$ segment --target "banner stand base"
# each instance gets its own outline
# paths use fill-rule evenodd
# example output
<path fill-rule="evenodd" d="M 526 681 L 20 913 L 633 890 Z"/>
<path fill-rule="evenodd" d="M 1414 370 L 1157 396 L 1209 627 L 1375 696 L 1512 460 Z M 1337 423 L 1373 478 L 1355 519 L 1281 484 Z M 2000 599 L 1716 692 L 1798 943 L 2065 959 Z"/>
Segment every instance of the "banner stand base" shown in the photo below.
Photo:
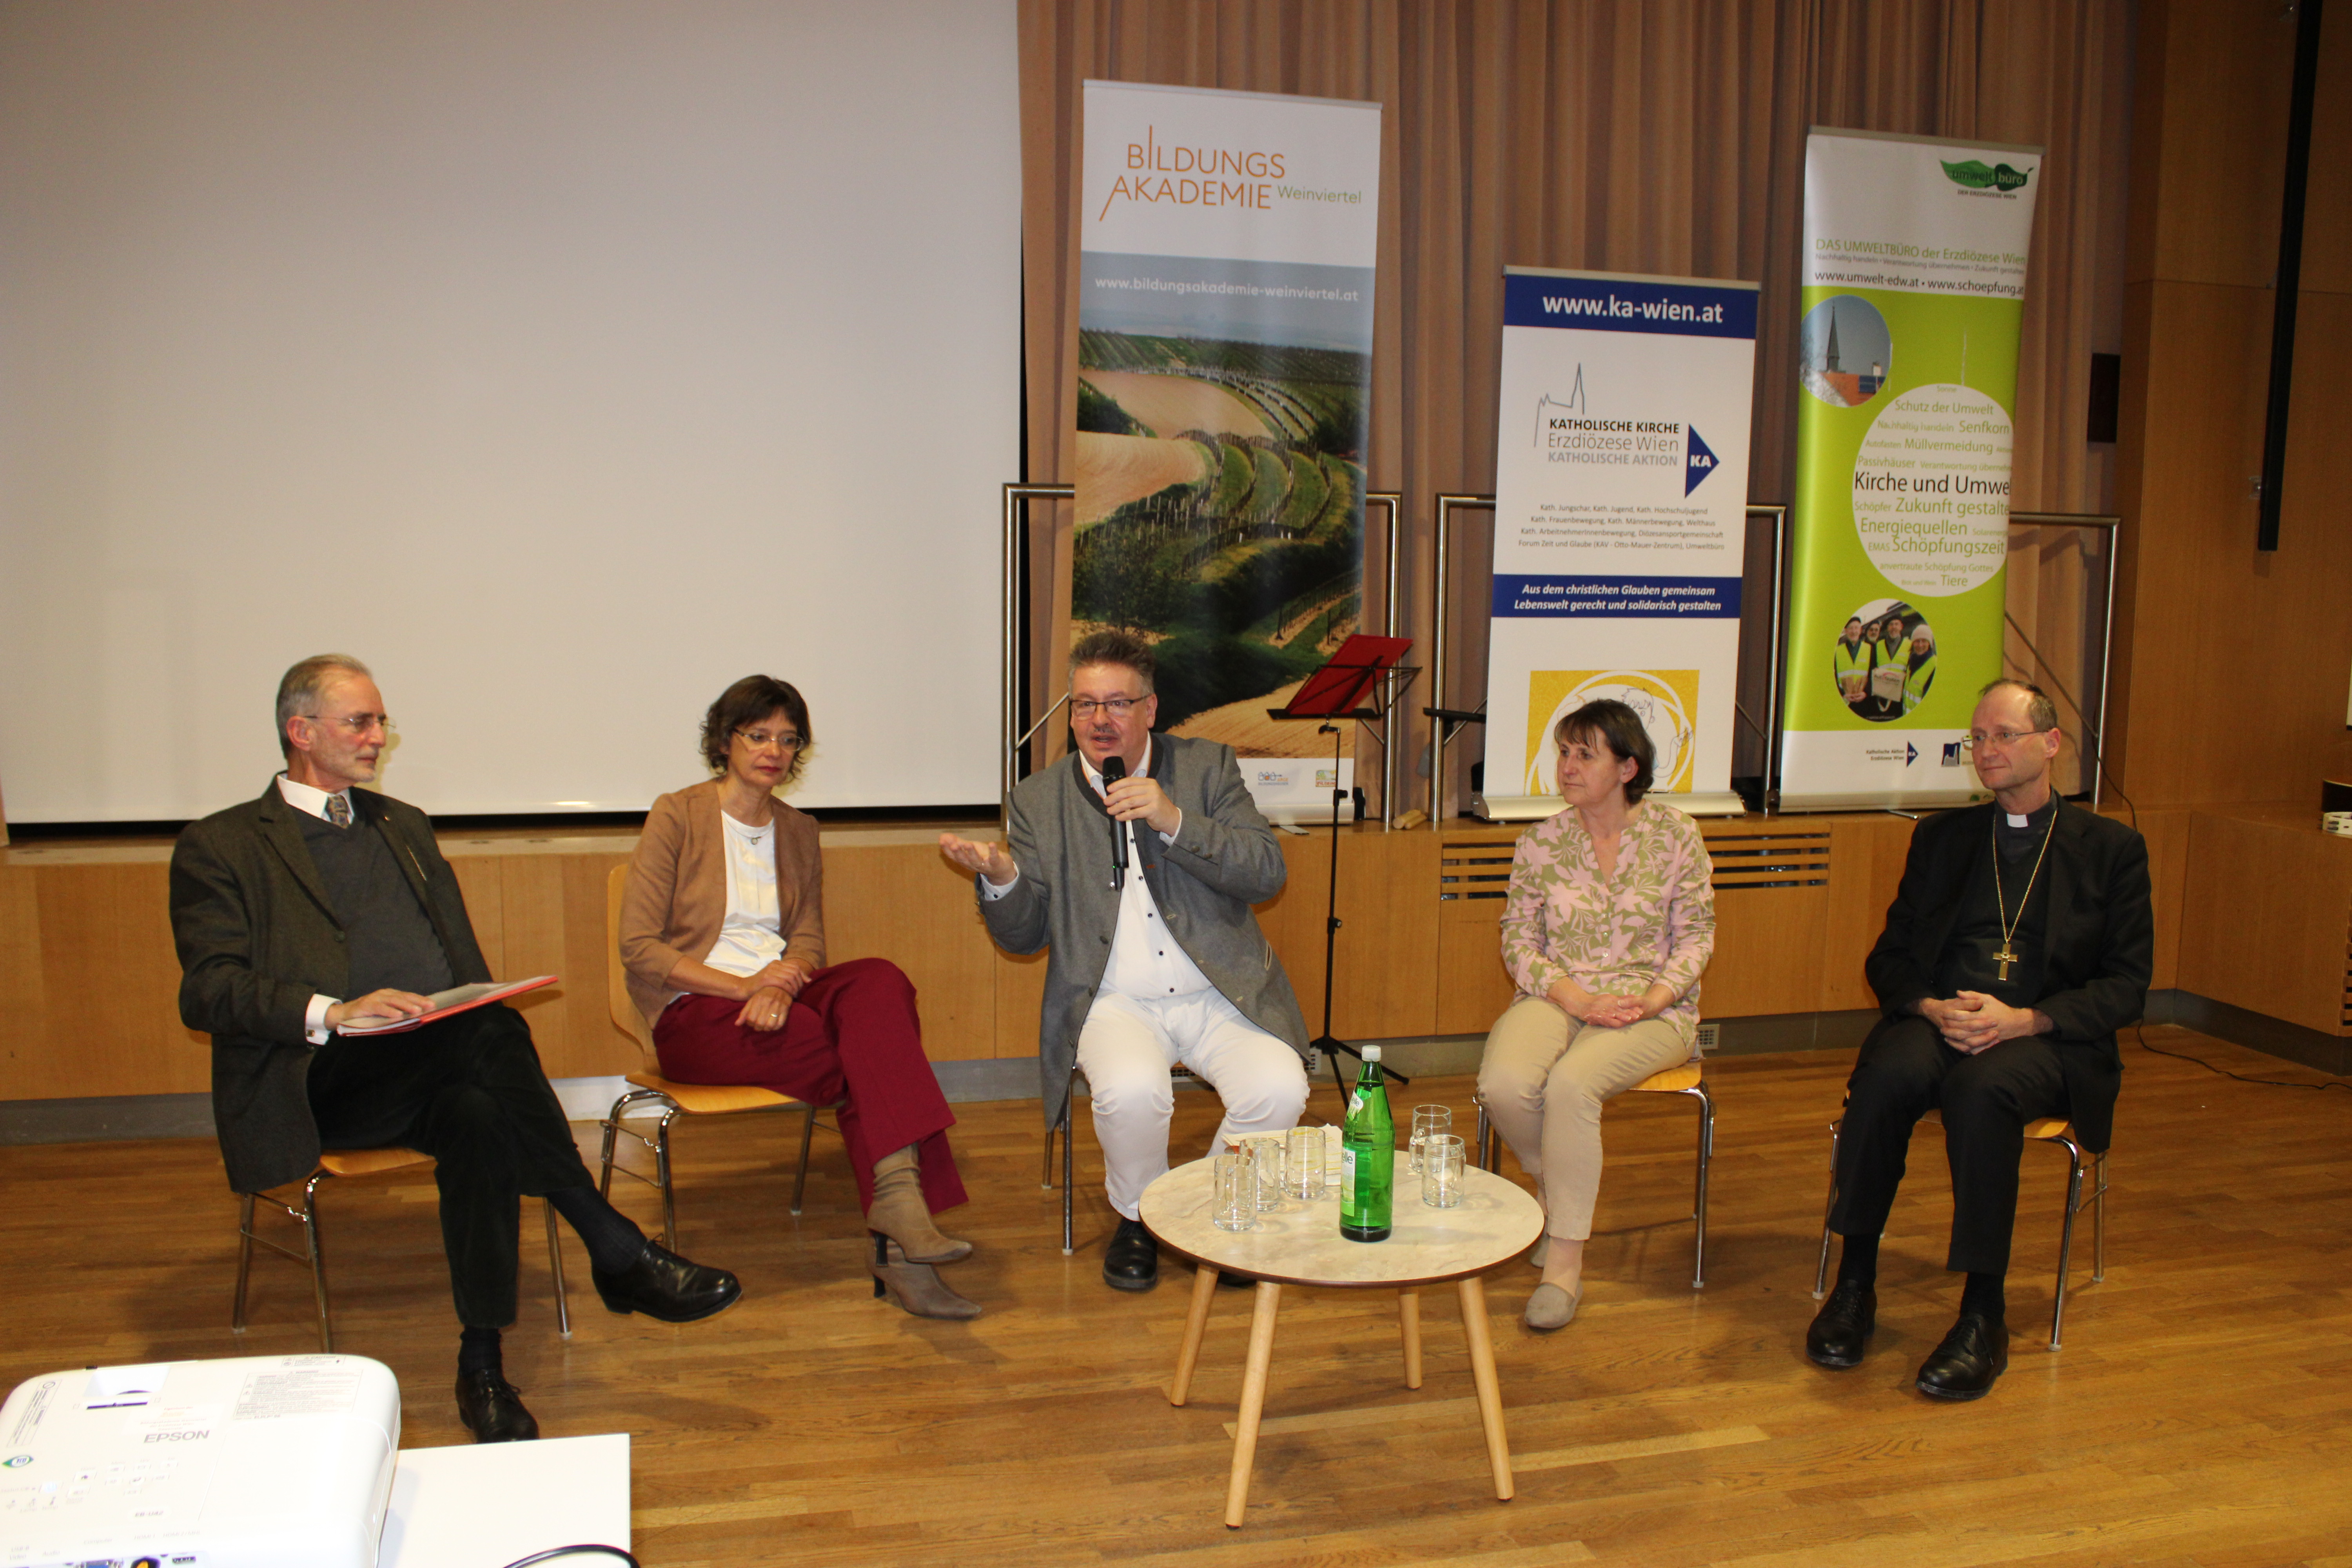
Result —
<path fill-rule="evenodd" d="M 1910 812 L 1949 809 L 1965 806 L 1990 798 L 1990 793 L 1980 789 L 1973 791 L 1919 792 L 1909 794 L 1893 794 L 1879 792 L 1793 795 L 1784 793 L 1777 804 L 1781 815 L 1834 812 Z"/>
<path fill-rule="evenodd" d="M 1565 805 L 1559 795 L 1522 796 L 1489 796 L 1474 795 L 1471 802 L 1474 814 L 1491 823 L 1506 823 L 1540 820 L 1558 814 Z M 1738 816 L 1748 813 L 1748 805 L 1736 792 L 1674 794 L 1660 792 L 1644 798 L 1658 800 L 1691 816 Z"/>

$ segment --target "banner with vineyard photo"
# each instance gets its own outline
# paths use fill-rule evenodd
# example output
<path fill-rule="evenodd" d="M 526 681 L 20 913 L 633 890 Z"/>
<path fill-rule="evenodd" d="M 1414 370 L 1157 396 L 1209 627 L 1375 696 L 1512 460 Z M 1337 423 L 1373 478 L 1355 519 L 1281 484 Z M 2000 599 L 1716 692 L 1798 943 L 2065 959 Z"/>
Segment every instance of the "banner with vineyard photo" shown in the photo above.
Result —
<path fill-rule="evenodd" d="M 1091 81 L 1086 84 L 1072 637 L 1108 626 L 1132 631 L 1156 645 L 1161 729 L 1232 744 L 1260 807 L 1290 816 L 1329 809 L 1333 751 L 1313 724 L 1267 718 L 1362 620 L 1364 509 L 1381 114 L 1378 104 Z M 1351 760 L 1335 783 L 1351 788 Z"/>

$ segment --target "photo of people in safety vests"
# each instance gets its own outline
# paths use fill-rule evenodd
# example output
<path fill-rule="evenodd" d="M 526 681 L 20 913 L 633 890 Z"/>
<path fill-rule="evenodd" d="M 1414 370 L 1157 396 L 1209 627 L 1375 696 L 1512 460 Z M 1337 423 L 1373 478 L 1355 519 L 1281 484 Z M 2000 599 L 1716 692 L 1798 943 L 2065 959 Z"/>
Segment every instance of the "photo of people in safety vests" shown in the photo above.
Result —
<path fill-rule="evenodd" d="M 1874 722 L 1888 722 L 1909 713 L 1927 696 L 1937 675 L 1937 645 L 1933 630 L 1923 616 L 1901 600 L 1885 599 L 1866 603 L 1846 620 L 1832 649 L 1832 673 L 1842 699 L 1857 716 Z"/>

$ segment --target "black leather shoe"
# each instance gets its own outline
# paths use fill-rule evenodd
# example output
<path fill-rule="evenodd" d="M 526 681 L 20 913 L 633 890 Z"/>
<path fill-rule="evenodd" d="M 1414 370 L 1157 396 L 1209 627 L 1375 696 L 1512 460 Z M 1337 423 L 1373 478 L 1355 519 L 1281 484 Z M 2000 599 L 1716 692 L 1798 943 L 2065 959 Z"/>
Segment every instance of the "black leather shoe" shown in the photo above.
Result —
<path fill-rule="evenodd" d="M 1967 1401 L 1983 1397 L 2006 1368 L 2008 1361 L 2006 1323 L 1989 1320 L 1979 1312 L 1964 1311 L 1920 1368 L 1916 1385 L 1922 1394 L 1944 1400 Z"/>
<path fill-rule="evenodd" d="M 536 1440 L 540 1435 L 536 1420 L 520 1400 L 520 1391 L 496 1372 L 459 1373 L 455 1389 L 459 1417 L 478 1443 Z"/>
<path fill-rule="evenodd" d="M 1838 1281 L 1806 1332 L 1805 1353 L 1817 1365 L 1833 1369 L 1849 1369 L 1862 1363 L 1867 1342 L 1874 1329 L 1875 1289 L 1857 1280 Z"/>
<path fill-rule="evenodd" d="M 1106 1250 L 1102 1271 L 1104 1281 L 1113 1289 L 1129 1291 L 1146 1291 L 1155 1287 L 1158 1280 L 1158 1243 L 1139 1220 L 1122 1218 Z"/>
<path fill-rule="evenodd" d="M 705 1319 L 730 1306 L 740 1295 L 740 1280 L 728 1271 L 691 1263 L 647 1239 L 635 1262 L 625 1271 L 612 1273 L 592 1269 L 592 1282 L 606 1308 L 616 1314 L 641 1312 L 664 1322 L 681 1323 Z"/>
<path fill-rule="evenodd" d="M 1254 1279 L 1226 1270 L 1220 1270 L 1218 1274 L 1218 1286 L 1223 1289 L 1251 1289 L 1256 1282 Z"/>

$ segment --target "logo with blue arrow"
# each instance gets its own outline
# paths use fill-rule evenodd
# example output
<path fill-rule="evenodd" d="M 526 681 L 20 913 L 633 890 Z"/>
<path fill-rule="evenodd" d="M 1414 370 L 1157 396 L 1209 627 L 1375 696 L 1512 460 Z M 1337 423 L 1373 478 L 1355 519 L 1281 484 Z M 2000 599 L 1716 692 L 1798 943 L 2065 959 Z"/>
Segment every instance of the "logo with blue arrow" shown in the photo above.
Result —
<path fill-rule="evenodd" d="M 1689 494 L 1717 469 L 1719 460 L 1694 427 L 1686 426 L 1687 443 L 1685 465 L 1685 496 Z"/>

